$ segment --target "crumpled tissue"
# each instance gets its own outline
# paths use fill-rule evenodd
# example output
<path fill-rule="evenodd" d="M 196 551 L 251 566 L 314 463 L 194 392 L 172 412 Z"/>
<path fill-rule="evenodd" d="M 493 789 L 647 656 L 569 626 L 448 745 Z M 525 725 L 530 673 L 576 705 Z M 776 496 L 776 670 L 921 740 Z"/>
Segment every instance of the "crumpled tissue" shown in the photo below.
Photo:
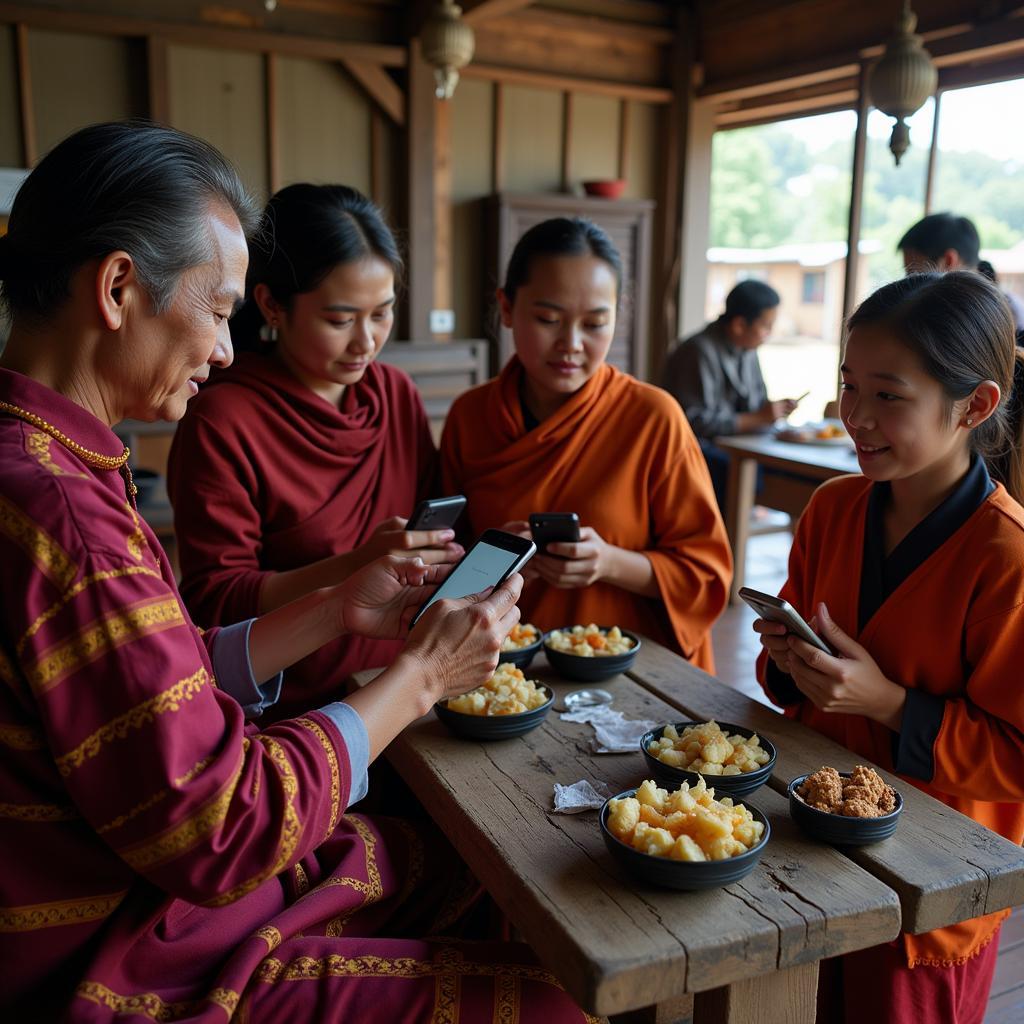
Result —
<path fill-rule="evenodd" d="M 619 712 L 606 705 L 583 708 L 560 714 L 563 721 L 592 724 L 595 731 L 595 753 L 615 753 L 634 752 L 638 750 L 640 738 L 648 731 L 656 727 L 659 723 L 652 721 L 627 719 Z"/>
<path fill-rule="evenodd" d="M 554 811 L 558 813 L 573 814 L 588 810 L 601 808 L 608 797 L 612 795 L 610 789 L 604 782 L 598 781 L 594 784 L 586 780 L 581 780 L 570 785 L 554 784 Z"/>

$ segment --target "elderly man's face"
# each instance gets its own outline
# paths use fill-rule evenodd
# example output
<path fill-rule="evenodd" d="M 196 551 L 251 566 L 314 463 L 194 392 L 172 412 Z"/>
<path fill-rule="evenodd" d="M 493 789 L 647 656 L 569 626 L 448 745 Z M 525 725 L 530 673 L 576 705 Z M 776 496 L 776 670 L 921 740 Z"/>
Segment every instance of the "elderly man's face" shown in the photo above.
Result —
<path fill-rule="evenodd" d="M 142 420 L 178 420 L 184 415 L 187 401 L 198 392 L 198 385 L 207 378 L 211 365 L 228 366 L 233 356 L 228 320 L 243 297 L 248 256 L 247 244 L 237 217 L 226 207 L 212 206 L 208 223 L 213 252 L 210 262 L 188 269 L 182 276 L 170 307 L 159 315 L 150 315 L 138 324 L 132 342 L 134 347 L 124 393 L 133 396 L 125 415 Z"/>

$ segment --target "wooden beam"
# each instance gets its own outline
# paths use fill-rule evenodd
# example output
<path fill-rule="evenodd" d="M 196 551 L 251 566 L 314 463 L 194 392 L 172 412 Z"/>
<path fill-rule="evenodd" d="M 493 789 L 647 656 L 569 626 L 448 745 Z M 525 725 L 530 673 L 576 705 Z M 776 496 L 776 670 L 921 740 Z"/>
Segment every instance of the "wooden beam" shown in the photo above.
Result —
<path fill-rule="evenodd" d="M 934 98 L 933 125 L 932 137 L 929 152 L 926 175 L 924 210 L 926 216 L 931 212 L 933 203 L 935 175 L 937 158 L 941 104 L 942 92 L 937 92 Z"/>
<path fill-rule="evenodd" d="M 722 127 L 734 127 L 741 124 L 749 124 L 754 117 L 761 122 L 780 119 L 799 114 L 813 114 L 825 109 L 831 110 L 848 109 L 855 106 L 859 95 L 856 87 L 839 90 L 810 94 L 802 98 L 781 99 L 771 102 L 757 103 L 731 110 L 717 111 L 715 115 L 716 124 Z"/>
<path fill-rule="evenodd" d="M 504 106 L 504 85 L 499 81 L 493 84 L 492 109 L 492 152 L 491 177 L 492 193 L 498 193 L 504 190 L 505 174 Z"/>
<path fill-rule="evenodd" d="M 675 33 L 671 28 L 597 16 L 590 14 L 579 14 L 534 7 L 523 13 L 522 20 L 532 25 L 541 25 L 558 32 L 589 33 L 603 40 L 614 39 L 637 40 L 667 47 L 674 43 Z"/>
<path fill-rule="evenodd" d="M 146 55 L 148 98 L 148 114 L 152 120 L 162 123 L 169 123 L 170 117 L 168 65 L 166 40 L 162 36 L 148 35 L 146 39 Z"/>
<path fill-rule="evenodd" d="M 463 18 L 469 25 L 474 26 L 485 20 L 503 15 L 511 14 L 529 6 L 534 0 L 462 0 Z"/>
<path fill-rule="evenodd" d="M 341 41 L 324 38 L 238 28 L 224 28 L 139 18 L 122 15 L 107 15 L 34 7 L 20 4 L 0 3 L 0 22 L 18 23 L 58 31 L 87 33 L 120 37 L 141 37 L 159 35 L 169 42 L 218 49 L 229 49 L 253 52 L 273 52 L 278 54 L 328 60 L 352 59 L 374 62 L 387 67 L 405 67 L 406 55 L 403 47 L 371 43 Z"/>
<path fill-rule="evenodd" d="M 268 52 L 264 56 L 265 117 L 267 170 L 268 189 L 272 196 L 283 186 L 280 165 L 280 141 L 278 99 L 278 59 L 276 54 Z"/>
<path fill-rule="evenodd" d="M 562 125 L 561 148 L 561 191 L 567 194 L 570 190 L 573 100 L 573 94 L 570 90 L 562 93 Z"/>
<path fill-rule="evenodd" d="M 433 308 L 434 276 L 435 189 L 434 146 L 436 105 L 433 70 L 423 59 L 418 38 L 411 38 L 409 45 L 409 65 L 407 111 L 408 116 L 407 137 L 408 149 L 407 170 L 408 205 L 408 333 L 410 340 L 424 340 L 430 337 L 429 328 L 430 312 Z"/>
<path fill-rule="evenodd" d="M 790 66 L 781 77 L 777 71 L 771 76 L 760 74 L 706 84 L 696 91 L 699 98 L 713 98 L 722 103 L 756 97 L 786 89 L 791 89 L 849 78 L 858 74 L 860 66 L 859 62 L 853 61 L 837 64 L 827 57 L 804 65 Z"/>
<path fill-rule="evenodd" d="M 631 108 L 629 100 L 623 99 L 620 101 L 619 118 L 619 128 L 617 174 L 618 180 L 625 180 L 628 176 L 628 166 L 631 138 Z"/>
<path fill-rule="evenodd" d="M 956 67 L 941 68 L 939 72 L 939 91 L 996 83 L 1020 78 L 1024 64 L 1021 55 L 998 60 L 970 62 Z"/>
<path fill-rule="evenodd" d="M 432 309 L 450 310 L 452 306 L 453 287 L 452 232 L 452 184 L 451 101 L 435 100 L 433 144 L 433 218 L 434 224 L 432 261 L 433 273 Z M 441 333 L 430 333 L 431 337 L 438 341 L 450 341 L 454 335 L 451 331 Z"/>
<path fill-rule="evenodd" d="M 461 72 L 463 77 L 483 79 L 506 84 L 549 89 L 557 91 L 574 91 L 655 104 L 669 104 L 672 98 L 672 89 L 634 85 L 630 83 L 605 81 L 550 74 L 513 68 L 472 63 Z"/>
<path fill-rule="evenodd" d="M 397 125 L 404 126 L 406 119 L 404 94 L 394 80 L 380 64 L 343 58 L 340 63 L 384 113 Z"/>
<path fill-rule="evenodd" d="M 867 125 L 869 113 L 871 108 L 867 85 L 870 66 L 865 62 L 861 69 L 857 112 L 858 116 L 854 142 L 850 201 L 848 221 L 848 247 L 845 270 L 843 301 L 843 316 L 844 322 L 852 312 L 857 301 L 856 290 L 859 261 L 859 245 L 861 229 L 867 141 Z"/>
<path fill-rule="evenodd" d="M 32 87 L 28 35 L 28 28 L 23 22 L 15 25 L 15 41 L 20 122 L 21 143 L 24 166 L 30 168 L 34 166 L 39 158 L 32 97 Z"/>

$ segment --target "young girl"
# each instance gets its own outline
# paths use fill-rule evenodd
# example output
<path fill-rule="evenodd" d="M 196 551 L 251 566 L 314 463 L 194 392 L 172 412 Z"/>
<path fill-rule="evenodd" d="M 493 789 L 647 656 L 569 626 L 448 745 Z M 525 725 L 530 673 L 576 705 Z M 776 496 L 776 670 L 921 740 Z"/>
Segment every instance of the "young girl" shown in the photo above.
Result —
<path fill-rule="evenodd" d="M 357 191 L 346 187 L 299 184 L 281 190 L 269 201 L 252 255 L 248 303 L 231 325 L 236 347 L 247 349 L 191 402 L 172 447 L 168 478 L 182 569 L 182 594 L 197 623 L 207 627 L 266 613 L 293 599 L 342 580 L 359 567 L 390 551 L 419 555 L 425 562 L 454 561 L 461 552 L 450 531 L 407 532 L 402 528 L 417 499 L 434 492 L 436 453 L 421 399 L 410 379 L 401 371 L 375 361 L 392 329 L 396 282 L 403 270 L 395 242 L 378 209 Z M 352 670 L 389 664 L 399 647 L 394 642 L 352 638 L 324 648 L 288 671 L 274 716 L 298 713 L 333 693 Z M 260 346 L 257 334 L 262 323 L 271 343 Z"/>
<path fill-rule="evenodd" d="M 633 379 L 604 362 L 614 333 L 621 282 L 621 261 L 607 234 L 587 220 L 559 218 L 534 226 L 517 242 L 498 298 L 502 322 L 513 331 L 516 353 L 498 378 L 461 396 L 450 411 L 441 444 L 444 490 L 467 495 L 469 524 L 474 532 L 498 526 L 528 535 L 528 514 L 547 512 L 577 513 L 581 522 L 580 543 L 552 544 L 528 564 L 531 577 L 521 603 L 524 618 L 544 629 L 589 622 L 635 629 L 678 651 L 706 670 L 713 667 L 709 630 L 726 603 L 731 571 L 730 552 L 704 460 L 680 407 L 668 393 Z"/>
<path fill-rule="evenodd" d="M 841 477 L 819 488 L 798 524 L 783 597 L 808 618 L 838 656 L 824 655 L 775 624 L 759 619 L 754 624 L 765 650 L 759 661 L 760 679 L 770 697 L 797 718 L 1018 844 L 1024 839 L 1024 690 L 1017 684 L 1024 650 L 1024 508 L 987 471 L 985 457 L 1014 449 L 1013 459 L 1021 460 L 1020 446 L 1006 429 L 1015 363 L 1013 323 L 1005 301 L 991 284 L 972 272 L 917 275 L 886 285 L 852 315 L 842 370 L 841 416 L 855 443 L 863 476 Z M 840 961 L 842 1006 L 824 1010 L 827 1019 L 953 1024 L 982 1021 L 993 971 L 1002 912 L 846 956 Z"/>

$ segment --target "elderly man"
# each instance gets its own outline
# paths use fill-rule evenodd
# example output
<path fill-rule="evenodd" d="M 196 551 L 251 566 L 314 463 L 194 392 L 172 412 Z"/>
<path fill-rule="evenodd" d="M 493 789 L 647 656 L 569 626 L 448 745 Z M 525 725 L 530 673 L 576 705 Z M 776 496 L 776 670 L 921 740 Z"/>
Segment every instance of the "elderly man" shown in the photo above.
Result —
<path fill-rule="evenodd" d="M 276 699 L 280 670 L 342 634 L 398 637 L 446 569 L 390 558 L 250 622 L 201 634 L 189 620 L 158 541 L 137 514 L 127 457 L 111 427 L 122 417 L 178 419 L 211 366 L 231 362 L 228 318 L 242 297 L 254 209 L 230 164 L 206 143 L 155 124 L 107 124 L 84 129 L 56 147 L 25 180 L 0 243 L 0 278 L 13 326 L 0 366 L 0 669 L 0 1003 L 8 1020 L 336 1021 L 491 1020 L 512 1004 L 529 1020 L 583 1021 L 584 1016 L 521 946 L 476 947 L 423 941 L 442 911 L 452 916 L 451 885 L 460 881 L 452 851 L 403 822 L 343 813 L 366 789 L 366 766 L 402 728 L 442 698 L 480 683 L 494 669 L 501 640 L 517 620 L 518 575 L 484 599 L 437 602 L 410 635 L 402 654 L 372 684 L 348 698 L 258 731 L 245 721 Z"/>

